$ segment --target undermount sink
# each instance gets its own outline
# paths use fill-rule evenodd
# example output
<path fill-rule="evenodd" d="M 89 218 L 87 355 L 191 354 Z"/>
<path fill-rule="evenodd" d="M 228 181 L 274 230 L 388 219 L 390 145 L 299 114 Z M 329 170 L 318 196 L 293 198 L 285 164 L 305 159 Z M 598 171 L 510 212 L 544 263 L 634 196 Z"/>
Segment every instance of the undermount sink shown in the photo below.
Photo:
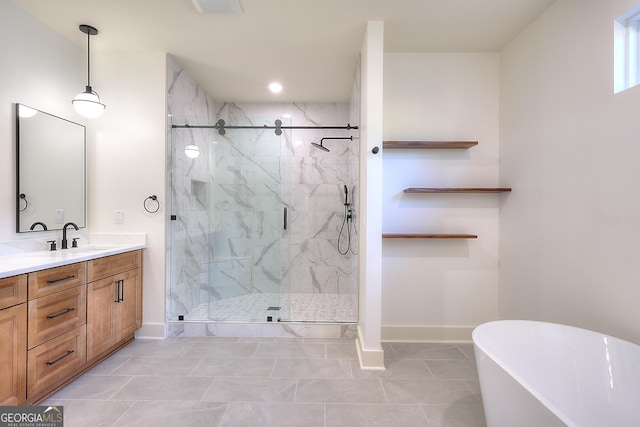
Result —
<path fill-rule="evenodd" d="M 93 254 L 97 252 L 106 251 L 117 248 L 117 246 L 111 245 L 88 245 L 75 248 L 63 249 L 58 249 L 54 251 L 47 250 L 43 251 L 29 252 L 23 254 L 23 256 L 36 257 L 59 257 L 84 256 Z"/>

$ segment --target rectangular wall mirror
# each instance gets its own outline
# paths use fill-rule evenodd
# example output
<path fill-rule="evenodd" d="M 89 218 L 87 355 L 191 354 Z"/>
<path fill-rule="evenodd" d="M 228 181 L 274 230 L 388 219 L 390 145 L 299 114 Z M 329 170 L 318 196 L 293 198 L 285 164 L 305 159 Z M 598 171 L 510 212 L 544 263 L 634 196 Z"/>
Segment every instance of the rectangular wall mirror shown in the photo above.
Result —
<path fill-rule="evenodd" d="M 86 130 L 84 126 L 29 107 L 22 104 L 16 104 L 16 204 L 17 232 L 24 232 L 62 229 L 66 222 L 73 222 L 80 227 L 86 227 Z"/>

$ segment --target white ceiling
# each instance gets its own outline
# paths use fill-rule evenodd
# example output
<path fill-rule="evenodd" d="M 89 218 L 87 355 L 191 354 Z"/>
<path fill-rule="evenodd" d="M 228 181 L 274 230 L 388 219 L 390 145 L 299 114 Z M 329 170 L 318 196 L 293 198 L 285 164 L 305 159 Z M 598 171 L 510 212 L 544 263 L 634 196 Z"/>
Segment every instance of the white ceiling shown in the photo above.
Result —
<path fill-rule="evenodd" d="M 376 20 L 385 22 L 385 52 L 475 52 L 498 51 L 518 34 L 555 0 L 239 0 L 243 11 L 239 14 L 199 14 L 189 0 L 12 0 L 31 14 L 79 45 L 86 48 L 86 36 L 78 30 L 78 24 L 88 24 L 98 28 L 99 34 L 91 39 L 92 56 L 99 55 L 101 50 L 136 51 L 163 51 L 174 55 L 184 67 L 216 101 L 240 101 L 263 102 L 276 101 L 327 102 L 348 100 L 367 21 Z M 285 88 L 277 97 L 267 92 L 267 84 L 274 80 L 280 81 Z"/>

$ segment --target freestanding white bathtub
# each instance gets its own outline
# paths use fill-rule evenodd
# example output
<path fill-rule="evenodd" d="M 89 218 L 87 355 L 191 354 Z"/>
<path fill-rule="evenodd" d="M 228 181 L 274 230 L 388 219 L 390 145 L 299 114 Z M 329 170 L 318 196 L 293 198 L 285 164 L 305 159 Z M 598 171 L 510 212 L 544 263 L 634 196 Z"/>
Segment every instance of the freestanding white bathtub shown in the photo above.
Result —
<path fill-rule="evenodd" d="M 640 346 L 603 334 L 564 325 L 542 322 L 518 320 L 506 320 L 486 323 L 475 328 L 472 334 L 485 413 L 488 427 L 551 427 L 555 426 L 606 427 L 640 426 Z"/>

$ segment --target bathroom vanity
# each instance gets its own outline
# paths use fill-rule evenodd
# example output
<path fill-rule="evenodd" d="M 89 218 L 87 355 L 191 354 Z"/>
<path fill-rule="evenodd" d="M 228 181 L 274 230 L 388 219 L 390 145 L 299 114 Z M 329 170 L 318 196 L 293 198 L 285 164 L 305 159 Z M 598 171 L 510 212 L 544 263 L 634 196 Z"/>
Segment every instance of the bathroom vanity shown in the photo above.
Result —
<path fill-rule="evenodd" d="M 125 245 L 52 252 L 32 252 L 0 257 L 0 405 L 20 405 L 36 403 L 132 340 L 135 332 L 142 324 L 142 245 Z"/>

